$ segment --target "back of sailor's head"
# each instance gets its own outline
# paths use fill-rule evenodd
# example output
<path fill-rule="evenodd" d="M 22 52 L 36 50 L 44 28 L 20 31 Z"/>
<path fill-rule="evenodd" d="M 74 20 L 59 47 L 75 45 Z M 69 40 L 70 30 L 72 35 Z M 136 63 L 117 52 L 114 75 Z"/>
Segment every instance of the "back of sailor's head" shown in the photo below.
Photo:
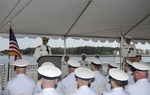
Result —
<path fill-rule="evenodd" d="M 28 66 L 29 64 L 29 62 L 27 60 L 22 59 L 14 61 L 14 64 L 12 64 L 18 68 L 24 68 Z"/>
<path fill-rule="evenodd" d="M 43 78 L 47 80 L 53 80 L 58 78 L 61 74 L 61 70 L 58 68 L 54 66 L 50 66 L 47 65 L 43 66 L 42 66 L 38 68 L 38 72 L 41 76 Z"/>

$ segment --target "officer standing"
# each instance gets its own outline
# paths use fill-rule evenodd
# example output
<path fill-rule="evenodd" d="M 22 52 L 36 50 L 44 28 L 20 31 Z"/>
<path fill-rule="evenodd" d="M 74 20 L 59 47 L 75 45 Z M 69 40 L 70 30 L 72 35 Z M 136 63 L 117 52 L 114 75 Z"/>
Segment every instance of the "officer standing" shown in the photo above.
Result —
<path fill-rule="evenodd" d="M 42 40 L 43 44 L 39 46 L 36 47 L 35 51 L 33 56 L 37 59 L 42 56 L 48 55 L 52 55 L 51 51 L 51 47 L 47 45 L 49 38 L 43 37 Z"/>
<path fill-rule="evenodd" d="M 81 67 L 89 68 L 89 64 L 87 60 L 86 62 L 86 57 L 88 56 L 84 53 L 82 53 L 81 56 L 81 61 L 78 62 L 81 64 Z"/>
<path fill-rule="evenodd" d="M 28 61 L 24 60 L 20 59 L 22 60 L 18 60 L 14 62 L 14 66 L 16 66 L 16 70 L 15 71 L 17 75 L 16 77 L 9 81 L 8 81 L 4 91 L 4 95 L 15 95 L 19 94 L 17 95 L 21 94 L 28 95 L 32 95 L 34 91 L 35 87 L 35 83 L 34 80 L 33 80 L 27 76 L 26 75 L 26 68 L 29 63 Z"/>
<path fill-rule="evenodd" d="M 65 55 L 64 57 L 64 61 L 61 62 L 61 70 L 62 72 L 61 79 L 65 78 L 69 73 L 68 68 L 68 62 L 70 57 L 68 56 L 70 55 Z"/>
<path fill-rule="evenodd" d="M 132 38 L 128 36 L 125 37 L 125 41 L 126 41 L 122 47 L 122 52 L 121 52 L 123 57 L 135 57 L 137 53 L 137 51 L 135 45 L 131 44 Z"/>

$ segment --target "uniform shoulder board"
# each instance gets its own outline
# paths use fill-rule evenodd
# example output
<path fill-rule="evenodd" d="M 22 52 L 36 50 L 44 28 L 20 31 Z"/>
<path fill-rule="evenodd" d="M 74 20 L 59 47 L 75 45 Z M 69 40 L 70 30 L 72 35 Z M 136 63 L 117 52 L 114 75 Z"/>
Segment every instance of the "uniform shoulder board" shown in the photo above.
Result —
<path fill-rule="evenodd" d="M 40 45 L 38 46 L 36 47 L 39 48 L 42 46 Z"/>

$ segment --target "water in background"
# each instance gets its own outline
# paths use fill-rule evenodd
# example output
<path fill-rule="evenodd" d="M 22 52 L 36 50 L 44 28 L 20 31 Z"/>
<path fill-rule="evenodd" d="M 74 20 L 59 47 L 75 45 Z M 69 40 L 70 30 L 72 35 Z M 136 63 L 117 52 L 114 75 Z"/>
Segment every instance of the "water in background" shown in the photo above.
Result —
<path fill-rule="evenodd" d="M 120 60 L 123 60 L 119 58 L 121 57 L 114 57 L 116 58 L 112 57 L 101 57 L 99 58 L 103 61 L 102 62 L 114 61 L 113 60 L 116 62 L 120 62 Z M 36 63 L 36 59 L 32 56 L 22 56 L 22 58 L 29 61 L 31 65 L 32 64 L 35 64 Z M 8 56 L 0 56 L 0 64 L 7 64 L 8 62 Z M 142 61 L 146 62 L 150 62 L 150 57 L 142 57 Z M 81 59 L 81 57 L 76 57 L 72 56 L 69 58 L 75 60 L 80 61 Z M 10 58 L 10 63 L 11 65 L 14 61 L 14 57 L 12 55 Z M 90 64 L 90 57 L 87 57 L 86 61 L 87 60 Z M 63 61 L 63 58 L 62 59 Z"/>

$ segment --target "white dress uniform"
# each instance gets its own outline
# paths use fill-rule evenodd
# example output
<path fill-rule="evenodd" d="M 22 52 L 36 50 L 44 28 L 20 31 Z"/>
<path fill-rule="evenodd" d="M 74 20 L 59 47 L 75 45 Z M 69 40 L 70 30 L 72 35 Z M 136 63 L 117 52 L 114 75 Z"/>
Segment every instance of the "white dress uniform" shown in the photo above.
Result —
<path fill-rule="evenodd" d="M 35 87 L 35 82 L 27 76 L 24 74 L 18 74 L 15 78 L 7 82 L 7 84 L 4 91 L 4 95 L 14 95 L 22 93 L 26 93 L 33 94 Z"/>
<path fill-rule="evenodd" d="M 42 91 L 41 85 L 40 81 L 37 81 L 36 88 L 35 86 L 34 94 L 41 93 Z M 56 92 L 57 92 L 61 95 L 63 95 L 63 93 L 61 89 L 61 82 L 58 82 L 57 85 Z"/>
<path fill-rule="evenodd" d="M 133 73 L 134 72 L 131 71 L 127 72 L 127 73 L 129 77 L 128 82 L 128 84 L 134 84 L 135 83 L 134 80 L 134 76 L 132 75 Z"/>
<path fill-rule="evenodd" d="M 119 88 L 113 88 L 110 92 L 106 92 L 102 94 L 104 95 L 131 95 L 126 91 L 122 89 L 124 88 L 120 87 L 117 87 Z M 137 95 L 135 94 L 134 94 L 132 95 Z M 143 95 L 144 95 L 144 94 L 143 93 Z"/>
<path fill-rule="evenodd" d="M 37 47 L 36 47 L 33 57 L 34 55 L 34 58 L 38 59 L 39 57 L 47 55 L 52 55 L 50 46 L 46 45 L 42 45 L 44 44 L 41 45 Z M 47 47 L 49 49 L 49 53 L 48 54 Z"/>
<path fill-rule="evenodd" d="M 135 45 L 123 45 L 122 50 L 121 52 L 122 56 L 127 57 L 135 57 L 137 53 L 137 51 Z"/>
<path fill-rule="evenodd" d="M 76 91 L 77 89 L 77 82 L 75 78 L 75 74 L 74 73 L 70 73 L 67 77 L 62 80 L 62 89 L 65 94 L 64 95 L 67 93 L 72 93 Z"/>
<path fill-rule="evenodd" d="M 130 94 L 131 95 L 150 95 L 150 82 L 145 78 L 146 79 L 141 79 L 137 81 L 136 82 L 136 83 L 128 87 L 127 90 Z"/>
<path fill-rule="evenodd" d="M 64 61 L 61 63 L 61 69 L 62 73 L 61 78 L 62 79 L 68 75 L 69 74 L 68 67 L 68 63 Z"/>
<path fill-rule="evenodd" d="M 79 88 L 75 93 L 71 94 L 72 95 L 98 95 L 92 91 L 88 86 L 83 86 Z"/>
<path fill-rule="evenodd" d="M 61 95 L 53 88 L 46 88 L 44 89 L 43 90 L 41 93 L 33 94 L 36 95 Z"/>
<path fill-rule="evenodd" d="M 79 61 L 79 62 L 81 65 L 81 67 L 90 68 L 89 63 L 86 61 Z"/>
<path fill-rule="evenodd" d="M 105 85 L 106 91 L 111 91 L 111 86 L 109 82 L 110 81 L 109 78 L 109 73 L 106 77 L 106 87 Z"/>
<path fill-rule="evenodd" d="M 105 75 L 103 75 L 98 71 L 94 71 L 95 75 L 95 79 L 91 84 L 90 88 L 93 89 L 97 88 L 98 87 L 103 87 L 101 86 L 105 87 L 106 85 L 106 78 L 103 76 Z"/>

